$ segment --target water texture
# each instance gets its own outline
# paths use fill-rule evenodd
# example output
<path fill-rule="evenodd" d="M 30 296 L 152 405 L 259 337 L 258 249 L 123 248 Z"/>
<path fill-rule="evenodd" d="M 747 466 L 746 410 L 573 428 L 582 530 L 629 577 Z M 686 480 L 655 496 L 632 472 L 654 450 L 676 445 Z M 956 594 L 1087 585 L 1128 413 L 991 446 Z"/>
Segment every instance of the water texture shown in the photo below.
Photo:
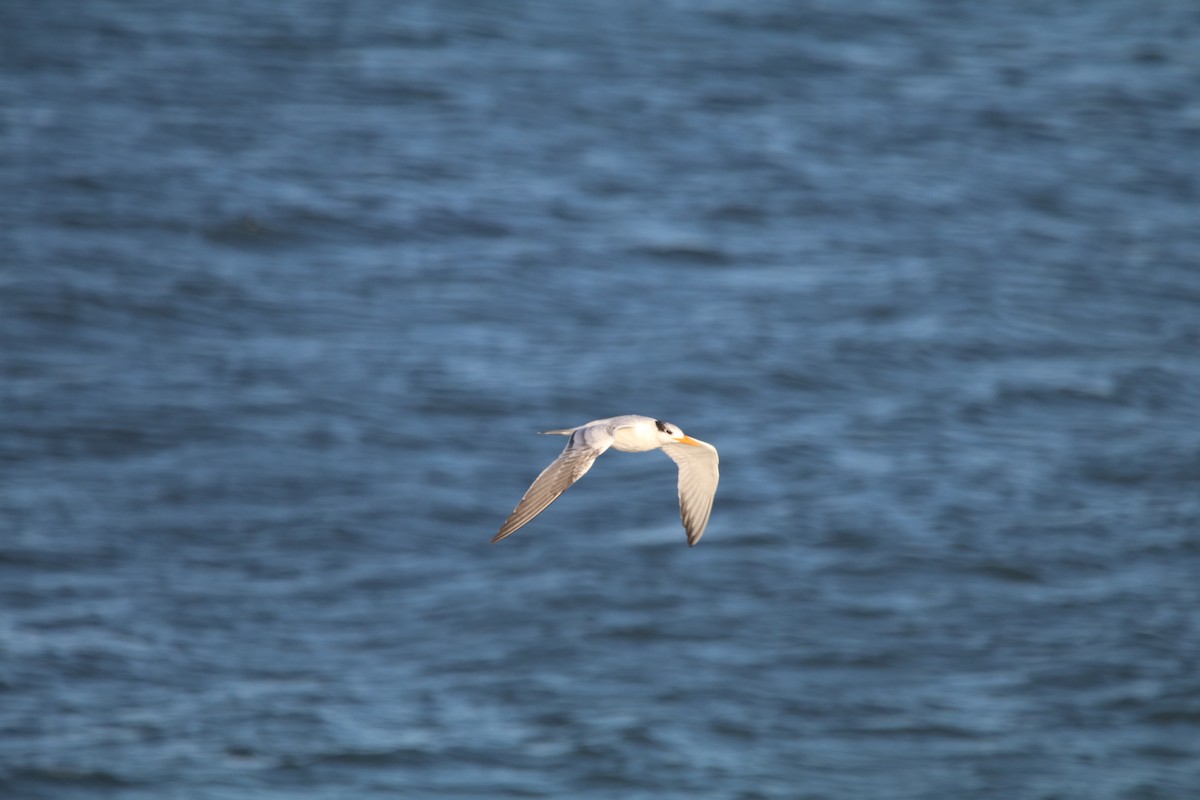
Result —
<path fill-rule="evenodd" d="M 1200 795 L 1200 19 L 1194 3 L 758 2 L 401 2 L 15 3 L 0 4 L 0 794 L 13 800 L 299 798 L 1192 798 Z M 699 547 L 686 548 L 668 459 L 612 453 L 530 526 L 495 546 L 488 540 L 562 441 L 533 432 L 626 412 L 663 417 L 721 449 L 723 476 L 711 524 Z"/>

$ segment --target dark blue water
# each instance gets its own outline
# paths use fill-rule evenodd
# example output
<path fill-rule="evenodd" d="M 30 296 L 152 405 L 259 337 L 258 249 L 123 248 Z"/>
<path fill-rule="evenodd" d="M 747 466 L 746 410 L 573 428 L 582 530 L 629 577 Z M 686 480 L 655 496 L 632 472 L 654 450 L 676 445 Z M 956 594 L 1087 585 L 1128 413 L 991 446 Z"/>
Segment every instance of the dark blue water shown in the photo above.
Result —
<path fill-rule="evenodd" d="M 0 15 L 0 796 L 17 800 L 92 798 L 1177 798 L 1200 797 L 1200 14 L 1192 2 L 951 3 L 926 0 L 827 2 L 223 2 L 97 2 L 4 2 Z M 666 418 L 721 449 L 723 479 L 705 540 L 686 548 L 668 459 L 613 453 L 527 529 L 493 547 L 488 540 L 560 443 L 533 432 L 627 412 Z"/>

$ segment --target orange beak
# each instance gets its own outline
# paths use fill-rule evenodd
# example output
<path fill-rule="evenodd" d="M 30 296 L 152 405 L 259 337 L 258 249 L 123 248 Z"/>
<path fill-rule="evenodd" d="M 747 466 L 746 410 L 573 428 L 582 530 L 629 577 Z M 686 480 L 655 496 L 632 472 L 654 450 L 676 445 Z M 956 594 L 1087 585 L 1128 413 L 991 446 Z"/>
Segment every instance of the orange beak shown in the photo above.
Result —
<path fill-rule="evenodd" d="M 699 446 L 700 442 L 685 435 L 681 437 L 675 437 L 675 441 L 685 444 Z"/>

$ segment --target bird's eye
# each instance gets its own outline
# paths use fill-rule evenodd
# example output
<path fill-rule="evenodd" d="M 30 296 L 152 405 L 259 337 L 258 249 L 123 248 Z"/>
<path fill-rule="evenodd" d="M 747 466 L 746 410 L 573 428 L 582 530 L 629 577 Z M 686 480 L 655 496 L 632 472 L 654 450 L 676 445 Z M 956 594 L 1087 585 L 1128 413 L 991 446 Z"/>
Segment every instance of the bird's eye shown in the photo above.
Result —
<path fill-rule="evenodd" d="M 668 427 L 665 423 L 660 420 L 655 420 L 656 428 L 661 432 L 670 433 Z"/>

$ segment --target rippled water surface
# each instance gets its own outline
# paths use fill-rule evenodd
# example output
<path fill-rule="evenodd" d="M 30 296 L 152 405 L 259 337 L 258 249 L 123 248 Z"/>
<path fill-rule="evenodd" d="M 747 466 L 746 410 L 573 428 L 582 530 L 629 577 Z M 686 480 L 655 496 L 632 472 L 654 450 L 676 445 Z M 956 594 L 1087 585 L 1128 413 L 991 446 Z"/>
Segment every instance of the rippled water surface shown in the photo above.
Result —
<path fill-rule="evenodd" d="M 864 2 L 557 2 L 17 3 L 0 5 L 0 796 L 22 800 L 90 798 L 1187 798 L 1200 794 L 1200 19 L 1192 3 L 955 4 L 926 0 Z M 666 418 L 721 449 L 722 481 L 711 525 L 698 548 L 684 546 L 671 463 L 660 455 L 606 454 L 580 484 L 516 536 L 491 546 L 488 539 L 562 442 L 533 432 L 626 412 Z"/>

